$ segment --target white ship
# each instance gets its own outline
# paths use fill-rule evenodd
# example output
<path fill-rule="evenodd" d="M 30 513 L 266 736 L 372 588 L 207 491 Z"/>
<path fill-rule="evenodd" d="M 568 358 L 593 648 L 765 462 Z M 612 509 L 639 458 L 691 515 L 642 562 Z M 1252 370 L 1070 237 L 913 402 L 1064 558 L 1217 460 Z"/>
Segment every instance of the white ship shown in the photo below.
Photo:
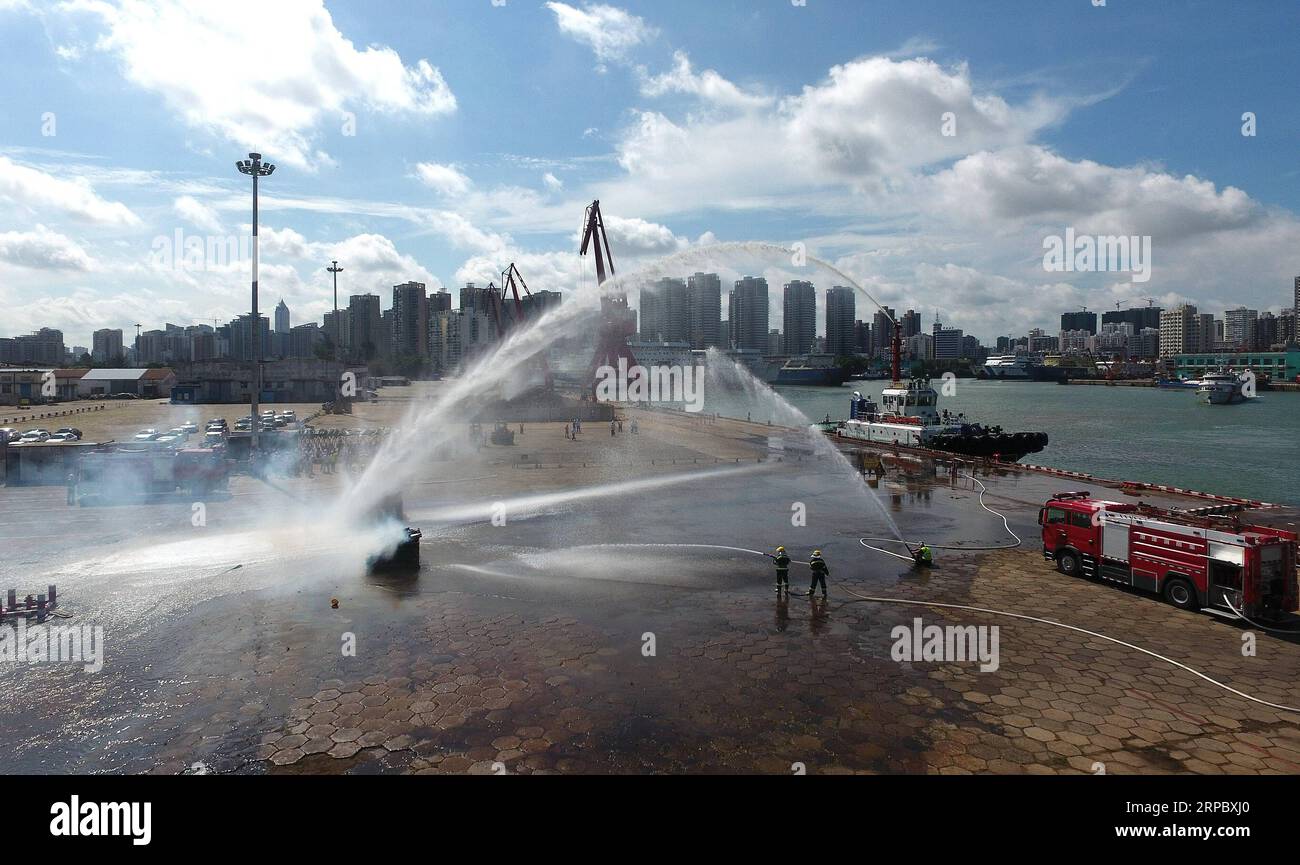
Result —
<path fill-rule="evenodd" d="M 1031 378 L 1030 365 L 1030 358 L 1026 355 L 1007 355 L 991 356 L 987 359 L 983 367 L 983 372 L 988 379 L 996 379 L 1027 380 Z"/>
<path fill-rule="evenodd" d="M 1198 397 L 1206 403 L 1216 405 L 1232 404 L 1245 401 L 1246 397 L 1243 390 L 1244 381 L 1241 376 L 1230 371 L 1219 371 L 1205 374 L 1202 378 L 1196 390 Z"/>

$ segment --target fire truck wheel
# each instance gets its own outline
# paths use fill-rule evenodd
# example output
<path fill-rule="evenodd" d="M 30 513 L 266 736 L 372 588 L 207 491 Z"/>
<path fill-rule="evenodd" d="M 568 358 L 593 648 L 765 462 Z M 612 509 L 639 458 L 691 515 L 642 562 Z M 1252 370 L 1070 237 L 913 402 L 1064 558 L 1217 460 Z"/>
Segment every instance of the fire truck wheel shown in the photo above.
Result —
<path fill-rule="evenodd" d="M 1199 606 L 1194 588 L 1188 581 L 1180 578 L 1171 578 L 1166 580 L 1163 592 L 1166 601 L 1177 608 L 1188 610 L 1197 610 Z"/>
<path fill-rule="evenodd" d="M 1078 577 L 1082 575 L 1082 565 L 1081 560 L 1076 553 L 1068 551 L 1064 551 L 1057 554 L 1058 569 L 1063 575 L 1074 577 Z"/>

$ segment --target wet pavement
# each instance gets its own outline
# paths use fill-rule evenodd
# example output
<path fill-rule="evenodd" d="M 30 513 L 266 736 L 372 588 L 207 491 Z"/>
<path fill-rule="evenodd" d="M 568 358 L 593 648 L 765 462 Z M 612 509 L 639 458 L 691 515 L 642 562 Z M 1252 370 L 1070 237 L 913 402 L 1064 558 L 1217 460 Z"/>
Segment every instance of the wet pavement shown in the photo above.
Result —
<path fill-rule="evenodd" d="M 1000 520 L 978 507 L 978 486 L 918 458 L 889 459 L 874 501 L 831 460 L 774 455 L 760 426 L 647 415 L 640 438 L 596 436 L 571 444 L 550 428 L 530 427 L 520 448 L 497 448 L 428 467 L 404 486 L 409 522 L 425 529 L 418 575 L 367 577 L 360 552 L 257 532 L 279 502 L 327 496 L 335 479 L 236 480 L 228 500 L 209 502 L 207 526 L 191 526 L 191 502 L 173 501 L 108 508 L 66 508 L 61 488 L 3 488 L 4 582 L 27 592 L 55 580 L 72 623 L 105 626 L 105 669 L 94 675 L 64 664 L 5 669 L 0 691 L 10 709 L 0 742 L 6 772 L 484 773 L 597 772 L 1293 772 L 1300 769 L 1300 716 L 1250 702 L 1149 655 L 1075 631 L 981 612 L 862 601 L 860 595 L 960 604 L 1047 618 L 1133 642 L 1270 702 L 1300 707 L 1300 645 L 1259 632 L 1255 656 L 1242 656 L 1242 627 L 1167 607 L 1155 598 L 1060 576 L 1040 557 L 1034 520 L 1045 496 L 1076 484 L 1011 471 L 982 476 L 988 505 L 1007 514 L 1026 547 L 998 553 L 937 552 L 939 567 L 926 574 L 863 548 L 857 538 L 901 534 L 935 544 L 995 545 L 1008 540 Z M 977 662 L 895 661 L 893 629 L 921 617 L 926 624 L 1000 627 L 998 670 L 982 673 Z M 797 560 L 819 547 L 832 567 L 828 600 L 776 594 L 770 561 L 743 550 L 768 550 L 781 542 Z M 506 502 L 504 526 L 479 516 L 429 522 L 468 502 Z M 654 479 L 664 485 L 601 496 L 564 496 L 565 491 Z M 540 492 L 558 495 L 528 508 L 510 503 Z M 795 566 L 795 591 L 805 590 L 809 571 Z M 807 525 L 791 525 L 800 504 Z"/>

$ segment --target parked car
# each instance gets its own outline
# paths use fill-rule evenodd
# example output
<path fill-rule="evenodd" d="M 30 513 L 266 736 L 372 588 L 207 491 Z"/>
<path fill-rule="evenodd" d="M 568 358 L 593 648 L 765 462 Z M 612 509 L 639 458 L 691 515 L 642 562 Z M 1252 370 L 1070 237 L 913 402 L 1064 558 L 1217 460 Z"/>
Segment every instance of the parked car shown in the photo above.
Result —
<path fill-rule="evenodd" d="M 188 434 L 193 434 L 198 432 L 198 428 L 197 424 L 191 422 L 187 422 L 177 427 Z"/>
<path fill-rule="evenodd" d="M 204 434 L 204 445 L 208 447 L 212 447 L 224 445 L 226 437 L 223 432 L 210 430 Z"/>
<path fill-rule="evenodd" d="M 155 443 L 162 444 L 183 444 L 185 436 L 167 433 L 158 436 L 153 440 Z"/>
<path fill-rule="evenodd" d="M 0 443 L 12 441 L 16 441 L 21 435 L 17 429 L 6 427 L 4 428 L 0 428 Z"/>
<path fill-rule="evenodd" d="M 74 442 L 78 440 L 76 436 L 71 433 L 63 433 L 57 432 L 50 435 L 46 442 Z"/>
<path fill-rule="evenodd" d="M 157 430 L 152 428 L 148 428 L 139 432 L 133 437 L 135 441 L 152 441 L 158 438 L 159 434 Z"/>
<path fill-rule="evenodd" d="M 46 430 L 40 428 L 27 431 L 20 437 L 20 442 L 24 443 L 43 442 L 49 440 L 51 434 Z"/>
<path fill-rule="evenodd" d="M 55 434 L 69 434 L 73 436 L 75 440 L 80 440 L 83 436 L 82 432 L 76 428 L 64 427 L 56 430 Z"/>
<path fill-rule="evenodd" d="M 207 427 L 218 426 L 223 428 L 227 426 L 227 421 L 223 418 L 211 418 L 207 422 Z"/>

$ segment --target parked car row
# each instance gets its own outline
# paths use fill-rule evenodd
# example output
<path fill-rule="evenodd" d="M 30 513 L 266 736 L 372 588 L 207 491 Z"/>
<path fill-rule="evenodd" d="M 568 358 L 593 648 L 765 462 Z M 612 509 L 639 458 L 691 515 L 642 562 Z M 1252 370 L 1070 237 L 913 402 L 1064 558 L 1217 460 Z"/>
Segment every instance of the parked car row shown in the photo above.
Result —
<path fill-rule="evenodd" d="M 0 441 L 11 445 L 56 442 L 72 442 L 81 440 L 82 434 L 79 429 L 68 427 L 62 427 L 53 432 L 43 428 L 36 428 L 22 432 L 12 428 L 0 428 Z"/>

